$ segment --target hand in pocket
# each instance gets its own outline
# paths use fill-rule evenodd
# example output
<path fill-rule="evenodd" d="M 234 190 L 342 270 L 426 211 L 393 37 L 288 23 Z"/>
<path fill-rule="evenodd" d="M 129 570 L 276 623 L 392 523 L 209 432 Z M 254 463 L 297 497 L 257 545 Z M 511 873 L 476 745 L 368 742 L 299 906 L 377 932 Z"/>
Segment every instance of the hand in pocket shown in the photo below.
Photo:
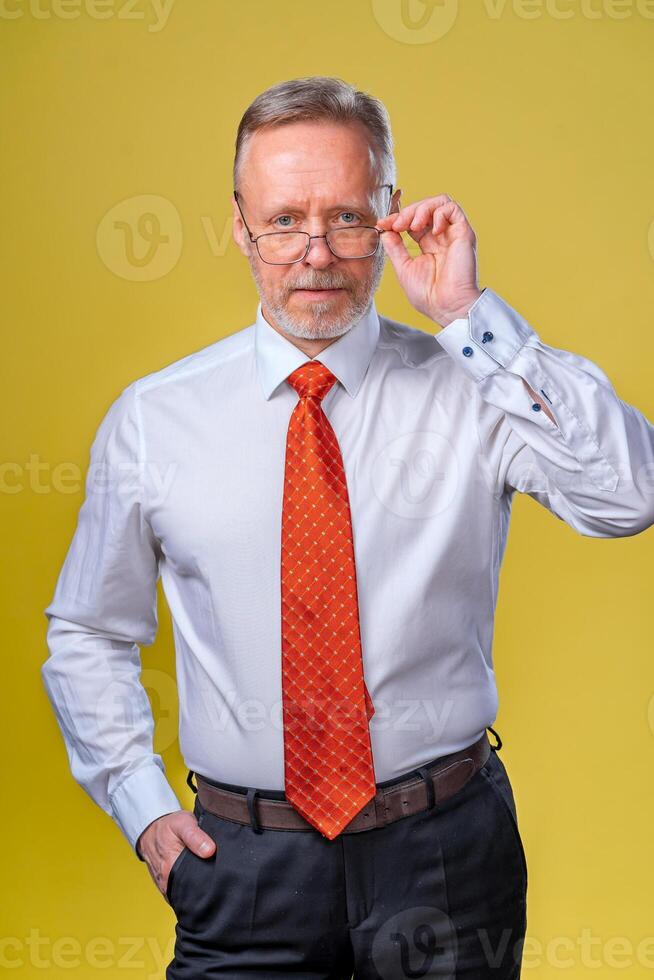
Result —
<path fill-rule="evenodd" d="M 201 858 L 211 857 L 216 850 L 216 843 L 201 827 L 193 812 L 179 810 L 162 816 L 150 823 L 140 836 L 137 843 L 137 849 L 143 858 L 154 881 L 161 894 L 168 900 L 168 886 L 171 869 L 182 859 L 183 852 L 188 849 Z"/>

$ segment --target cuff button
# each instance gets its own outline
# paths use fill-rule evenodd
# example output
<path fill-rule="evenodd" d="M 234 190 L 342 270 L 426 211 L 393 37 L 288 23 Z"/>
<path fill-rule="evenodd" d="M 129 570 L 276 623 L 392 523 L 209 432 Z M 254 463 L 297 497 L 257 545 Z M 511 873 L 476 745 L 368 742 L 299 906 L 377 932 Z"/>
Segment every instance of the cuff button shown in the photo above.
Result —
<path fill-rule="evenodd" d="M 531 409 L 535 411 L 539 411 L 542 409 L 541 408 L 540 404 L 536 403 L 533 403 L 531 407 L 533 408 Z"/>
<path fill-rule="evenodd" d="M 465 346 L 462 350 L 463 355 L 467 357 L 471 357 L 473 353 L 473 349 L 469 346 Z"/>
<path fill-rule="evenodd" d="M 482 343 L 485 343 L 493 340 L 493 333 L 490 331 L 485 331 L 483 334 L 482 339 Z"/>

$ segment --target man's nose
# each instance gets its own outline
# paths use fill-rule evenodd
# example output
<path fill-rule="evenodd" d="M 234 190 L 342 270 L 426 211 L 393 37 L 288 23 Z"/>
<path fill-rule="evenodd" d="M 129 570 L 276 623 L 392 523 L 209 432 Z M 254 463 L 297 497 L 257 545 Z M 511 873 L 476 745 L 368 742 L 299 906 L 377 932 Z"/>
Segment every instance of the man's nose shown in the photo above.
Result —
<path fill-rule="evenodd" d="M 308 265 L 314 268 L 326 268 L 338 261 L 337 257 L 332 253 L 324 236 L 311 237 L 309 250 L 304 260 L 304 264 Z"/>

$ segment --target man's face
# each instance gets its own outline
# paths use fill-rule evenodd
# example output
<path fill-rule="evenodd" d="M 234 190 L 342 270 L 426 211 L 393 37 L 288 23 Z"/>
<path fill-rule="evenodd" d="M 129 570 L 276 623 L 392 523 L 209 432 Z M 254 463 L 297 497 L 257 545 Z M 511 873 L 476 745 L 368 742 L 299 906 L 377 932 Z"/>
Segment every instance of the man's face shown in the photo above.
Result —
<path fill-rule="evenodd" d="M 373 174 L 369 154 L 369 138 L 365 129 L 357 123 L 344 125 L 325 122 L 296 122 L 256 132 L 245 152 L 238 195 L 243 214 L 254 238 L 267 232 L 304 231 L 312 235 L 324 235 L 328 230 L 356 225 L 373 225 L 388 210 L 390 188 L 381 189 Z M 319 339 L 338 337 L 364 316 L 382 277 L 385 256 L 381 242 L 375 255 L 364 258 L 342 259 L 332 254 L 324 238 L 314 239 L 304 260 L 291 264 L 273 265 L 262 262 L 243 224 L 237 204 L 234 200 L 234 237 L 248 259 L 258 289 L 264 316 L 273 325 L 298 338 Z"/>

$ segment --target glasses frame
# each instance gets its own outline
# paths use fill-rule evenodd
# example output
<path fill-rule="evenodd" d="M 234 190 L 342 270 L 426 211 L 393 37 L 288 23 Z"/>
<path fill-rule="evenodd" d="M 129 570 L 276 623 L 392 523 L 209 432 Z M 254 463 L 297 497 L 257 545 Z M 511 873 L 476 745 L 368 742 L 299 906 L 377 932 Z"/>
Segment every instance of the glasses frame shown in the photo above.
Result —
<path fill-rule="evenodd" d="M 343 257 L 337 255 L 329 241 L 330 230 L 323 235 L 310 235 L 306 232 L 292 231 L 287 232 L 281 231 L 264 233 L 254 237 L 244 217 L 239 198 L 238 192 L 234 189 L 233 194 L 243 221 L 251 242 L 255 244 L 260 260 L 265 263 L 278 266 L 283 265 L 295 264 L 304 260 L 309 252 L 312 240 L 324 238 L 328 247 L 334 256 L 338 258 L 357 259 L 370 257 L 376 254 L 379 248 L 381 233 L 374 226 L 366 225 L 357 225 L 356 229 L 367 228 L 374 230 L 377 234 L 377 242 L 373 251 L 362 256 Z M 258 243 L 261 238 L 289 234 L 306 236 L 306 247 L 302 256 L 290 262 L 270 262 L 262 257 Z M 390 212 L 394 184 L 387 183 L 379 186 L 390 188 L 389 202 L 387 216 Z"/>

